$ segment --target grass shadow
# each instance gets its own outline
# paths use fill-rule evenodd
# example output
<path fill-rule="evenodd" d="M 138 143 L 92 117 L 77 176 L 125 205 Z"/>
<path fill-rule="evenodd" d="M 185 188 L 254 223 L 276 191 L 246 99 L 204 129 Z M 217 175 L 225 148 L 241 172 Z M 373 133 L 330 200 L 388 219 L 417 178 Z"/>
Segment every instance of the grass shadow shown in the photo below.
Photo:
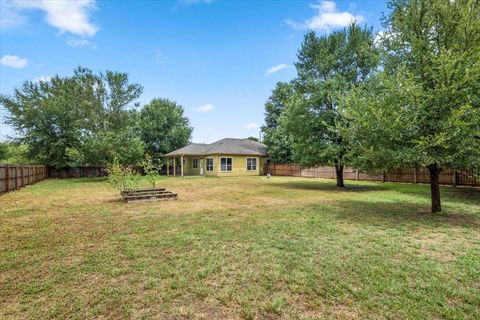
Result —
<path fill-rule="evenodd" d="M 338 201 L 333 205 L 335 208 L 336 218 L 350 223 L 359 224 L 369 227 L 381 225 L 390 228 L 397 229 L 407 227 L 428 226 L 432 228 L 448 226 L 453 227 L 480 228 L 480 217 L 472 214 L 455 212 L 448 209 L 441 213 L 431 213 L 429 205 L 402 201 L 388 202 L 349 200 L 347 201 Z"/>
<path fill-rule="evenodd" d="M 334 180 L 328 182 L 324 181 L 313 180 L 311 181 L 297 181 L 279 182 L 275 182 L 269 185 L 273 187 L 288 189 L 305 190 L 332 191 L 343 192 L 359 192 L 374 191 L 385 190 L 385 188 L 380 185 L 375 185 L 355 184 L 346 182 L 344 188 L 336 187 Z"/>
<path fill-rule="evenodd" d="M 480 205 L 480 188 L 470 187 L 461 187 L 445 186 L 441 186 L 440 191 L 442 201 L 446 201 L 466 205 Z M 418 197 L 428 200 L 431 198 L 430 189 L 430 185 L 412 185 L 408 186 L 403 186 L 397 189 L 398 192 L 411 196 Z"/>
<path fill-rule="evenodd" d="M 50 180 L 51 181 L 68 181 L 68 183 L 76 184 L 81 183 L 102 183 L 106 181 L 106 177 L 81 177 L 77 178 L 73 177 L 74 178 L 50 178 L 46 181 Z"/>

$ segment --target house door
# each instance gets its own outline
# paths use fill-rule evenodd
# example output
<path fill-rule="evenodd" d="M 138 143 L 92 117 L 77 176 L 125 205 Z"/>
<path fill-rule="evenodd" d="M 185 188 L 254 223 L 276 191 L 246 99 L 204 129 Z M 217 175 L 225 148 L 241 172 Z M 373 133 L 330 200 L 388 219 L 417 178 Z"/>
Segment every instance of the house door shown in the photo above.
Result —
<path fill-rule="evenodd" d="M 200 175 L 203 175 L 204 173 L 203 158 L 201 158 L 200 161 Z"/>

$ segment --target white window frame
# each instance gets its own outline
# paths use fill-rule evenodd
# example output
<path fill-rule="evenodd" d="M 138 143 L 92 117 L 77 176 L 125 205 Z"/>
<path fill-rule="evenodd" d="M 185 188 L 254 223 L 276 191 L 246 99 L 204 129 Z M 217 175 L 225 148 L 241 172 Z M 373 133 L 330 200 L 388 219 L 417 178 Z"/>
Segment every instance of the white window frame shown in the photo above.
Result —
<path fill-rule="evenodd" d="M 249 171 L 257 171 L 258 165 L 258 161 L 256 157 L 247 157 L 246 160 L 246 170 Z M 253 165 L 251 163 L 250 166 L 251 168 L 249 169 L 248 161 L 250 160 L 254 160 L 255 162 L 255 169 L 252 169 Z"/>
<path fill-rule="evenodd" d="M 232 172 L 233 170 L 233 158 L 231 157 L 220 157 L 220 171 L 225 172 Z M 228 170 L 228 167 L 227 160 L 225 165 L 222 164 L 222 160 L 225 159 L 230 159 L 230 170 Z M 224 168 L 225 166 L 225 170 Z"/>
<path fill-rule="evenodd" d="M 208 158 L 205 158 L 205 163 L 206 171 L 211 172 L 215 171 L 214 170 L 214 158 L 210 157 L 206 157 Z M 211 169 L 209 169 L 209 160 L 211 160 Z"/>
<path fill-rule="evenodd" d="M 198 159 L 193 159 L 192 164 L 192 168 L 194 169 L 198 169 Z"/>

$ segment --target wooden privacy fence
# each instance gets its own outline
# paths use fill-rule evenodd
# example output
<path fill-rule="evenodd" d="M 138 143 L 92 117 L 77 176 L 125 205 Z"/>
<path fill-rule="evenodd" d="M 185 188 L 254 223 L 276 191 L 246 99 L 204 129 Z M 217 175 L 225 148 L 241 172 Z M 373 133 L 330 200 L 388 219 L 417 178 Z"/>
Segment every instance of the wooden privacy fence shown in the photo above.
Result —
<path fill-rule="evenodd" d="M 81 167 L 74 167 L 60 168 L 48 167 L 48 176 L 52 178 L 71 178 L 94 177 L 102 177 L 107 175 L 106 166 L 85 166 Z"/>
<path fill-rule="evenodd" d="M 41 165 L 14 165 L 0 164 L 0 193 L 4 193 L 18 189 L 35 183 L 44 180 L 48 177 L 48 167 Z"/>
<path fill-rule="evenodd" d="M 401 168 L 382 173 L 383 172 L 365 173 L 353 168 L 344 167 L 344 179 L 349 180 L 358 180 L 373 181 L 392 182 L 415 183 L 430 183 L 430 175 L 427 168 Z M 264 173 L 279 176 L 291 176 L 317 178 L 335 179 L 335 168 L 332 166 L 322 166 L 303 168 L 297 164 L 283 164 L 272 163 L 264 165 Z M 474 170 L 458 171 L 451 169 L 443 169 L 439 176 L 440 184 L 447 185 L 480 186 L 480 180 Z"/>

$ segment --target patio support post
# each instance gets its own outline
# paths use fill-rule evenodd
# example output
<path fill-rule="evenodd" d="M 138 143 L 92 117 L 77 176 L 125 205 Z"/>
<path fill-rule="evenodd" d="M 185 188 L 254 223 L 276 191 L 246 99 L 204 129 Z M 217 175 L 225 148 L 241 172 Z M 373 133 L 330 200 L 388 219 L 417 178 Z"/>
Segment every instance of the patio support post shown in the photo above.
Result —
<path fill-rule="evenodd" d="M 171 175 L 169 173 L 170 162 L 170 159 L 171 158 L 167 157 L 166 166 L 166 172 L 167 176 Z"/>
<path fill-rule="evenodd" d="M 174 155 L 173 160 L 173 176 L 176 176 L 176 158 Z"/>
<path fill-rule="evenodd" d="M 184 175 L 184 155 L 182 155 L 181 158 L 181 177 L 185 176 Z"/>

